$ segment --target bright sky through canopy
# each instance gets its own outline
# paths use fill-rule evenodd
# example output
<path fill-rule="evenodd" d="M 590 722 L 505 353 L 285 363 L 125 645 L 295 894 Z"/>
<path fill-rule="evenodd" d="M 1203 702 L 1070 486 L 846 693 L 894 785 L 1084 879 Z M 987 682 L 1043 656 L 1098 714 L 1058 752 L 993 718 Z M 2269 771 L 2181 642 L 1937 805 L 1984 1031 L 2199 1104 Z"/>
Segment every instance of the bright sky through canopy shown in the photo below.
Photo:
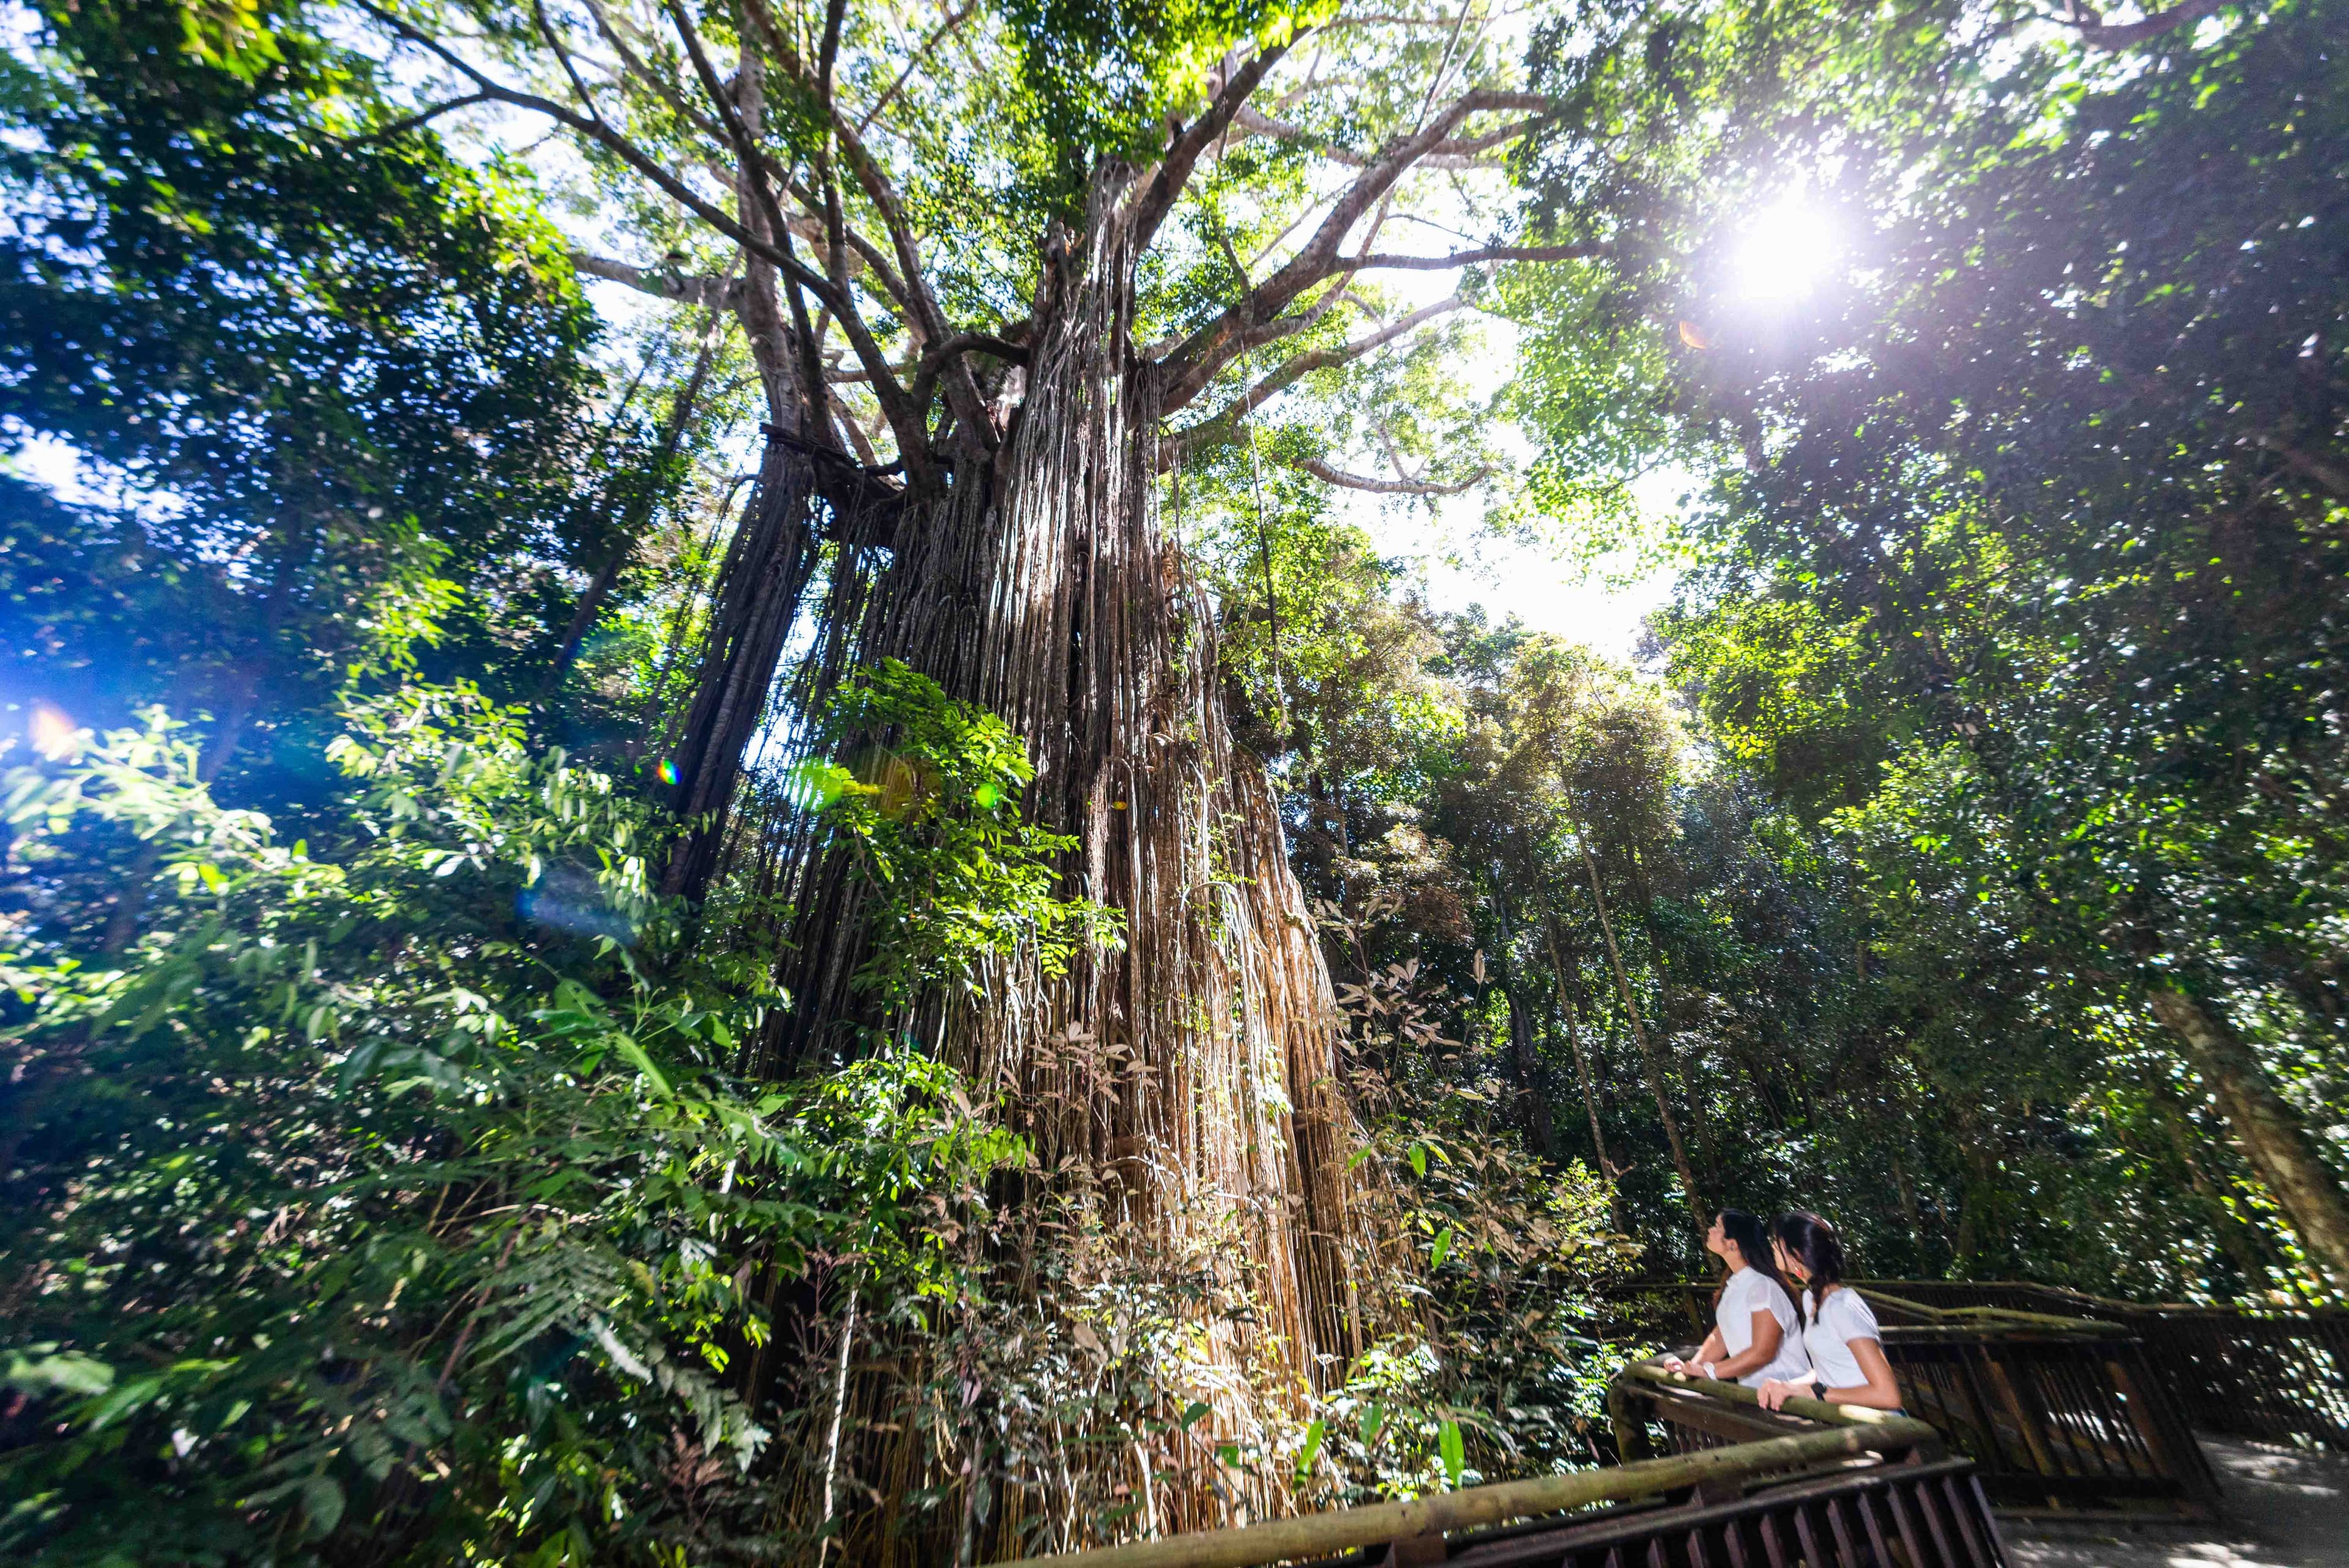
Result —
<path fill-rule="evenodd" d="M 1752 219 L 1734 252 L 1733 287 L 1739 296 L 1754 302 L 1784 302 L 1806 296 L 1818 284 L 1836 257 L 1839 242 L 1833 218 L 1796 193 L 1784 198 Z"/>

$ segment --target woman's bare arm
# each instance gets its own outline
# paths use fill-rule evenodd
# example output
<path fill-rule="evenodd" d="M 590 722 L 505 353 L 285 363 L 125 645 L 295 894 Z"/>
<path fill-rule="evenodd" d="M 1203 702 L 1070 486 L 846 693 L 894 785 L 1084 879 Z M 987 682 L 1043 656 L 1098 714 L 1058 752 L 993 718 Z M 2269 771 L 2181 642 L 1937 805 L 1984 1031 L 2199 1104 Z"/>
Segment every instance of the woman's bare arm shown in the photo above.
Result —
<path fill-rule="evenodd" d="M 1827 1389 L 1825 1396 L 1827 1402 L 1885 1410 L 1900 1409 L 1902 1401 L 1895 1376 L 1878 1340 L 1872 1337 L 1848 1339 L 1847 1344 L 1868 1380 L 1864 1386 Z"/>
<path fill-rule="evenodd" d="M 1687 1370 L 1701 1366 L 1709 1361 L 1718 1361 L 1725 1350 L 1719 1329 L 1716 1325 L 1692 1357 L 1685 1361 L 1676 1356 L 1666 1356 L 1664 1364 L 1670 1370 Z"/>
<path fill-rule="evenodd" d="M 1757 1310 L 1753 1314 L 1752 1342 L 1747 1351 L 1725 1359 L 1716 1358 L 1713 1375 L 1718 1379 L 1733 1380 L 1770 1365 L 1776 1357 L 1783 1337 L 1782 1327 L 1768 1310 Z M 1717 1331 L 1707 1345 L 1716 1345 L 1720 1337 Z M 1708 1358 L 1699 1355 L 1700 1366 Z"/>

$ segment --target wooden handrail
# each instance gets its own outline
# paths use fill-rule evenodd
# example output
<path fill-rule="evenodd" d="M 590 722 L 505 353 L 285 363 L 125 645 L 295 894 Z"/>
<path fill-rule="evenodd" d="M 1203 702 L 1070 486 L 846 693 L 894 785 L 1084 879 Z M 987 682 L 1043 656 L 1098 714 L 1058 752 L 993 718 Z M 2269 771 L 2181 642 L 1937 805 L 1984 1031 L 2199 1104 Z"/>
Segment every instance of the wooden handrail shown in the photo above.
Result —
<path fill-rule="evenodd" d="M 2128 1324 L 2106 1319 L 2033 1312 L 2018 1308 L 1984 1306 L 1939 1307 L 1899 1294 L 1874 1282 L 1858 1282 L 1850 1285 L 1870 1303 L 1893 1307 L 1900 1314 L 1925 1320 L 1921 1324 L 1899 1324 L 1904 1328 L 1940 1326 L 2031 1327 L 2047 1331 L 2096 1336 L 2132 1333 Z M 1646 1282 L 1614 1287 L 1609 1293 L 1620 1297 L 1647 1293 L 1700 1295 L 1710 1288 L 1701 1283 L 1686 1282 Z"/>
<path fill-rule="evenodd" d="M 1730 1480 L 1837 1459 L 1939 1447 L 1939 1435 L 1924 1422 L 1868 1411 L 1869 1419 L 1854 1418 L 1844 1407 L 1802 1400 L 1829 1413 L 1819 1430 L 1610 1468 L 1471 1488 L 1404 1501 L 1325 1511 L 1233 1529 L 1201 1532 L 1018 1561 L 1036 1568 L 1247 1568 L 1503 1523 L 1609 1502 L 1656 1496 L 1711 1480 Z"/>
<path fill-rule="evenodd" d="M 1881 1340 L 1909 1412 L 1932 1423 L 1977 1462 L 1982 1485 L 1994 1497 L 2016 1506 L 2095 1507 L 2123 1512 L 2207 1512 L 2216 1505 L 2216 1481 L 2191 1437 L 2172 1386 L 2153 1373 L 2135 1324 L 1992 1309 L 1933 1309 L 1864 1285 L 1867 1296 L 1886 1311 Z M 1619 1447 L 1627 1459 L 1647 1453 L 1646 1419 L 1661 1420 L 1674 1447 L 1706 1445 L 1782 1430 L 1790 1423 L 1722 1408 L 1758 1403 L 1750 1389 L 1668 1372 L 1650 1362 L 1627 1369 L 1618 1391 L 1646 1384 L 1683 1389 L 1681 1400 L 1644 1399 L 1619 1409 L 1609 1396 Z M 1853 1419 L 1853 1408 L 1790 1399 L 1786 1413 L 1813 1420 Z M 1678 1287 L 1689 1300 L 1702 1293 L 1700 1285 Z"/>
<path fill-rule="evenodd" d="M 1632 1365 L 1625 1369 L 1625 1375 L 1665 1386 L 1686 1387 L 1715 1398 L 1759 1407 L 1758 1392 L 1737 1382 L 1713 1379 L 1667 1369 L 1660 1362 L 1651 1360 Z M 1879 1426 L 1907 1421 L 1909 1425 L 1922 1425 L 1911 1419 L 1866 1407 L 1842 1405 L 1799 1396 L 1788 1397 L 1781 1407 L 1783 1413 L 1820 1423 L 1842 1426 Z"/>

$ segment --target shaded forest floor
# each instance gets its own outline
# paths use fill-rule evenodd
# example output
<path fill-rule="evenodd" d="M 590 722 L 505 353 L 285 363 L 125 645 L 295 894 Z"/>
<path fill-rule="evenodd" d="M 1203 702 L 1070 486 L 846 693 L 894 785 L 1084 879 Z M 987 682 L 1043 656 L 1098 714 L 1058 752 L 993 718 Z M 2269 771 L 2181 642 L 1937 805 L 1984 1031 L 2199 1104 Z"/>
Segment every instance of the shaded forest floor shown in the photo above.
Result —
<path fill-rule="evenodd" d="M 2216 1525 L 2141 1527 L 2009 1521 L 2003 1526 L 2012 1556 L 2020 1568 L 2349 1568 L 2349 1456 L 2305 1451 L 2204 1435 L 2200 1444 L 2220 1479 L 2226 1514 Z"/>

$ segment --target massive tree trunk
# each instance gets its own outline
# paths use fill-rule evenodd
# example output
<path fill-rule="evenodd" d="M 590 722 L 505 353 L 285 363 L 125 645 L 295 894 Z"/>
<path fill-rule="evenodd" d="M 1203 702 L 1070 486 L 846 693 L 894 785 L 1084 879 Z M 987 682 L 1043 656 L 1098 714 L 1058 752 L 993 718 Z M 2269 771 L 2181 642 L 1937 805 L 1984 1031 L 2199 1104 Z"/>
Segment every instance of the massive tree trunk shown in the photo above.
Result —
<path fill-rule="evenodd" d="M 1068 888 L 1123 911 L 1125 950 L 1090 957 L 1057 982 L 1017 963 L 990 974 L 985 1005 L 937 1006 L 923 1026 L 935 1050 L 1002 1097 L 1045 1173 L 1117 1237 L 1117 1258 L 1076 1254 L 1080 1274 L 1149 1260 L 1247 1272 L 1252 1311 L 1200 1324 L 1196 1397 L 1213 1409 L 1193 1431 L 1163 1430 L 1141 1446 L 1066 1445 L 1067 1490 L 1105 1501 L 1149 1472 L 1145 1513 L 1168 1532 L 1214 1526 L 1292 1506 L 1281 1466 L 1224 1471 L 1213 1444 L 1296 1428 L 1308 1390 L 1328 1387 L 1373 1340 L 1412 1320 L 1401 1296 L 1380 1284 L 1400 1265 L 1400 1226 L 1369 1165 L 1352 1162 L 1364 1139 L 1342 1090 L 1339 1013 L 1262 766 L 1234 749 L 1220 702 L 1209 618 L 1157 513 L 1159 389 L 1133 342 L 1134 246 L 1120 206 L 1128 177 L 1114 170 L 1095 182 L 1085 233 L 1048 243 L 1020 403 L 1001 433 L 959 427 L 937 485 L 912 484 L 886 524 L 843 530 L 798 701 L 816 706 L 858 667 L 895 657 L 1025 734 L 1037 770 L 1028 805 L 1034 818 L 1081 838 Z M 760 1069 L 777 1073 L 853 1052 L 863 1003 L 848 984 L 864 950 L 858 895 L 844 866 L 802 838 L 785 891 L 802 913 L 783 979 L 793 1002 L 761 1045 Z M 905 1434 L 869 1439 L 857 1473 L 906 1477 L 926 1465 Z M 1009 1555 L 1025 1511 L 1040 1504 L 1012 1480 L 986 1530 Z M 915 1528 L 875 1512 L 849 1522 L 851 1533 Z M 860 1542 L 855 1561 L 891 1557 L 885 1536 Z M 1079 1498 L 1061 1497 L 1054 1511 L 1080 1519 Z"/>
<path fill-rule="evenodd" d="M 2146 994 L 2153 1012 L 2184 1047 L 2188 1060 L 2213 1095 L 2244 1153 L 2290 1220 L 2311 1259 L 2339 1291 L 2349 1292 L 2349 1207 L 2340 1181 L 2324 1160 L 2295 1109 L 2274 1090 L 2253 1053 L 2224 1022 L 2197 1000 L 2174 987 L 2152 986 Z"/>

